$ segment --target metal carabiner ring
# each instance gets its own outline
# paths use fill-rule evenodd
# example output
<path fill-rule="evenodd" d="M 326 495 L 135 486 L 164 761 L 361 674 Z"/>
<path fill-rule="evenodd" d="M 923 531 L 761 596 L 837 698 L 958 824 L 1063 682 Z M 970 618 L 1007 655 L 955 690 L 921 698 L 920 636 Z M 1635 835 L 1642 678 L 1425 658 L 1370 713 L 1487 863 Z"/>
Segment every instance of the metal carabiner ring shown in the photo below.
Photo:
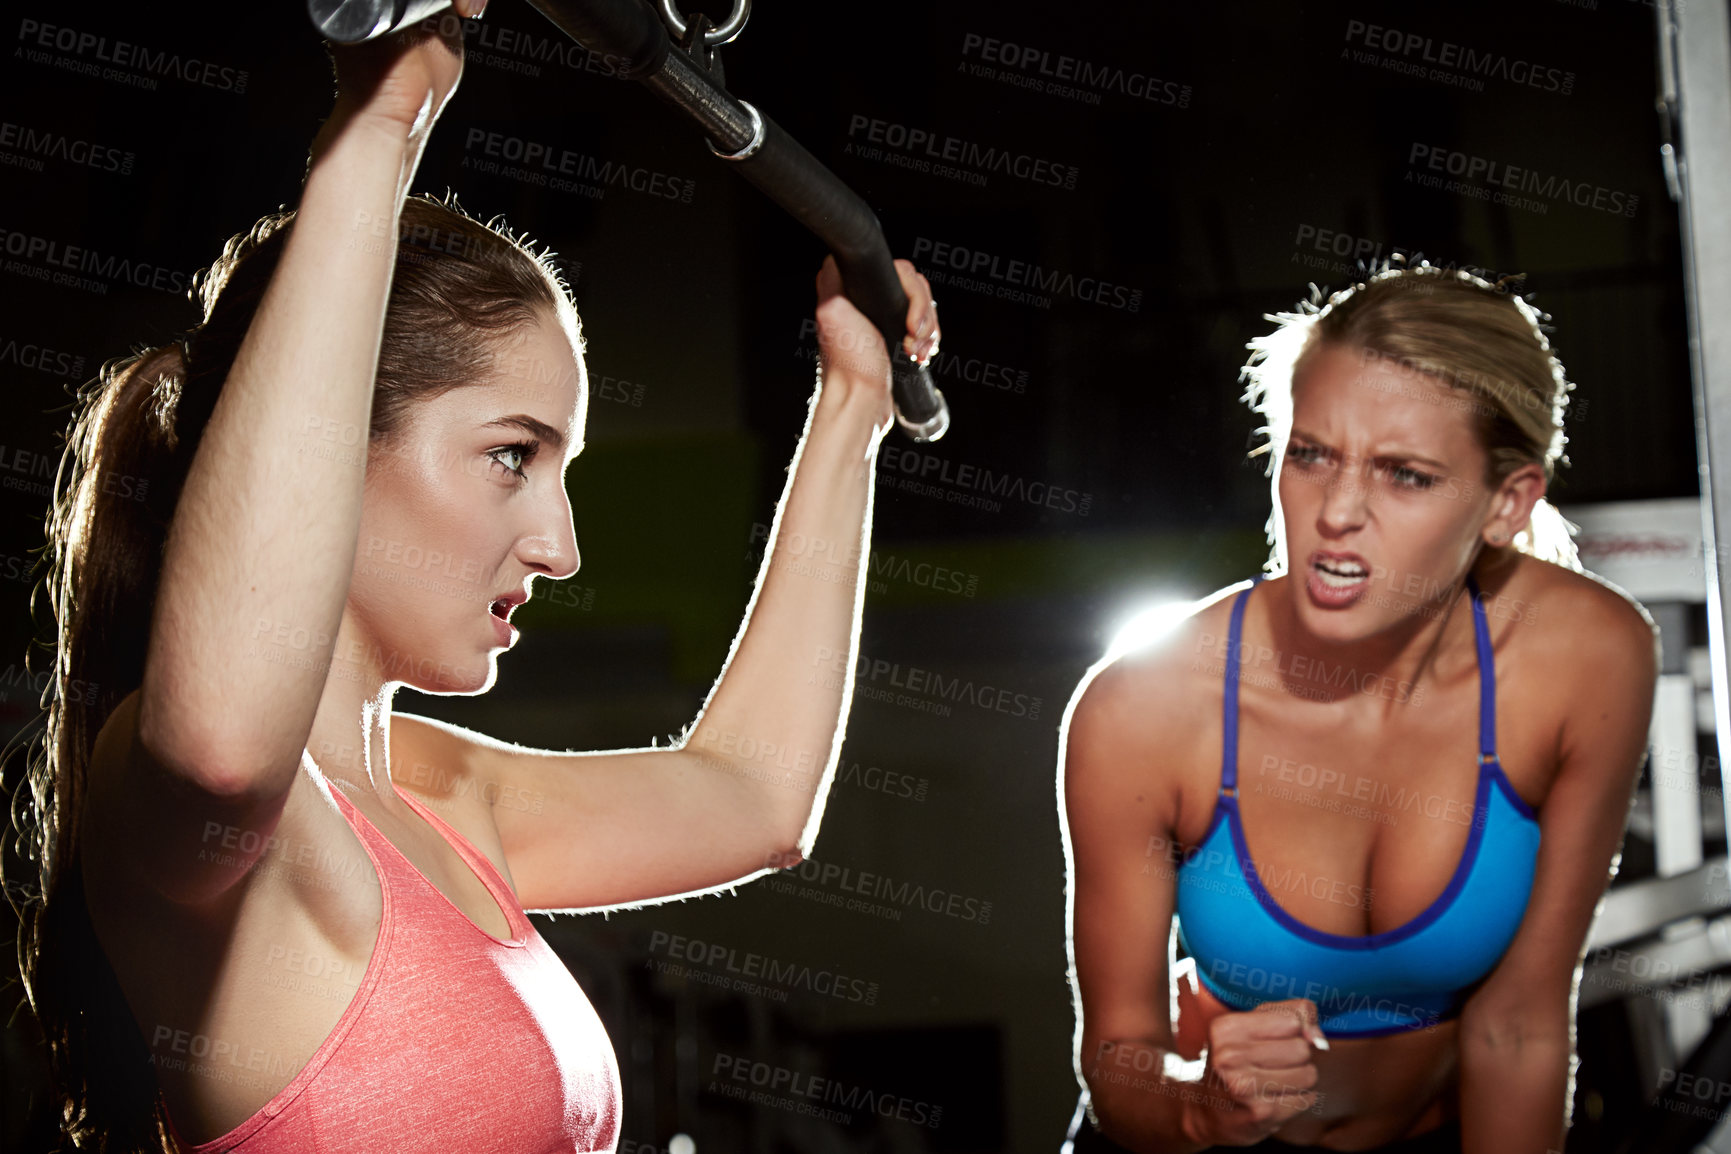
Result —
<path fill-rule="evenodd" d="M 763 119 L 753 105 L 743 100 L 736 101 L 747 112 L 752 126 L 752 136 L 745 146 L 735 153 L 724 153 L 716 147 L 713 141 L 707 142 L 712 154 L 723 160 L 738 161 L 747 159 L 755 154 L 764 142 L 766 131 Z"/>
<path fill-rule="evenodd" d="M 703 40 L 708 47 L 713 48 L 731 41 L 741 32 L 750 14 L 751 0 L 734 0 L 734 7 L 726 22 L 704 33 Z M 674 5 L 674 0 L 658 0 L 661 17 L 676 37 L 683 37 L 686 31 L 686 22 Z"/>

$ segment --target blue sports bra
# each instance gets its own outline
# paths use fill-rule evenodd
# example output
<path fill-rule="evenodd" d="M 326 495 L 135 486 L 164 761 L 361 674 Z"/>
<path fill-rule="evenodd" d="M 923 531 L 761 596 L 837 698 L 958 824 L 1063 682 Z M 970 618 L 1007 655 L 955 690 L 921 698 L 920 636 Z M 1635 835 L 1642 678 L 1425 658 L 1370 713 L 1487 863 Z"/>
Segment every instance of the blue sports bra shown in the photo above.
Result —
<path fill-rule="evenodd" d="M 1237 799 L 1237 733 L 1242 623 L 1249 595 L 1259 577 L 1239 594 L 1232 609 L 1225 666 L 1223 759 L 1220 790 L 1209 831 L 1178 869 L 1176 905 L 1181 945 L 1195 958 L 1198 981 L 1228 1008 L 1245 1012 L 1266 1001 L 1308 997 L 1318 1005 L 1323 1032 L 1336 1037 L 1372 1037 L 1424 1028 L 1458 1014 L 1464 992 L 1490 972 L 1511 943 L 1528 906 L 1541 832 L 1534 811 L 1516 794 L 1496 758 L 1494 663 L 1485 612 L 1476 583 L 1469 577 L 1480 679 L 1479 770 L 1468 841 L 1448 886 L 1426 910 L 1402 926 L 1372 935 L 1340 935 L 1318 931 L 1289 915 L 1269 893 L 1249 854 Z"/>

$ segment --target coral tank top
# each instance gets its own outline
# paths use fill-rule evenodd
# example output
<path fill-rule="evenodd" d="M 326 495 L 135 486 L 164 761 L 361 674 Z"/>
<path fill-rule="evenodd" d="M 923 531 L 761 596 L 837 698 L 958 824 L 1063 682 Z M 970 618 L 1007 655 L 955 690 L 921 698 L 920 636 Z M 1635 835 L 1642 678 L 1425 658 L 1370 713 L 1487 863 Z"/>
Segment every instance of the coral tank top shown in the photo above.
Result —
<path fill-rule="evenodd" d="M 513 937 L 501 942 L 470 921 L 336 789 L 330 791 L 370 857 L 380 881 L 384 908 L 375 948 L 355 996 L 329 1037 L 288 1085 L 252 1117 L 221 1137 L 196 1145 L 180 1142 L 192 1154 L 333 1154 L 496 1151 L 526 1154 L 613 1151 L 618 1143 L 621 1096 L 615 1054 L 605 1028 L 569 970 L 540 936 L 492 863 L 434 813 L 399 788 L 398 792 L 470 865 L 506 914 Z"/>

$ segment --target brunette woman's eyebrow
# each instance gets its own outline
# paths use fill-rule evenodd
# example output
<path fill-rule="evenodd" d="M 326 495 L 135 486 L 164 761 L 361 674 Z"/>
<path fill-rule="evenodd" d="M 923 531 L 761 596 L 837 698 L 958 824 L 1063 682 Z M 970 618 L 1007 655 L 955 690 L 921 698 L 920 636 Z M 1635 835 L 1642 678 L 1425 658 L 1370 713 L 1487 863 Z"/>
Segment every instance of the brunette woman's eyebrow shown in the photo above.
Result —
<path fill-rule="evenodd" d="M 559 430 L 527 414 L 513 414 L 487 422 L 482 428 L 513 428 L 533 436 L 552 447 L 555 452 L 562 452 L 565 444 L 565 437 Z"/>

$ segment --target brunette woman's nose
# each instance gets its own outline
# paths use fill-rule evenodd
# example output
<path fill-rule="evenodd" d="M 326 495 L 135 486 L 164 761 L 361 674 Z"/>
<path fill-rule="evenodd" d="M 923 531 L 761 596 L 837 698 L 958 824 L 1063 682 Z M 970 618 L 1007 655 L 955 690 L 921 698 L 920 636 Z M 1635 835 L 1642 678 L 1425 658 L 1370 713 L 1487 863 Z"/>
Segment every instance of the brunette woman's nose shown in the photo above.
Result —
<path fill-rule="evenodd" d="M 560 543 L 559 547 L 548 555 L 546 562 L 550 575 L 556 579 L 565 579 L 573 576 L 580 570 L 581 558 L 574 536 Z"/>
<path fill-rule="evenodd" d="M 580 555 L 573 532 L 568 528 L 564 533 L 545 535 L 537 534 L 520 539 L 517 549 L 518 559 L 533 570 L 558 581 L 574 575 L 580 567 Z"/>

